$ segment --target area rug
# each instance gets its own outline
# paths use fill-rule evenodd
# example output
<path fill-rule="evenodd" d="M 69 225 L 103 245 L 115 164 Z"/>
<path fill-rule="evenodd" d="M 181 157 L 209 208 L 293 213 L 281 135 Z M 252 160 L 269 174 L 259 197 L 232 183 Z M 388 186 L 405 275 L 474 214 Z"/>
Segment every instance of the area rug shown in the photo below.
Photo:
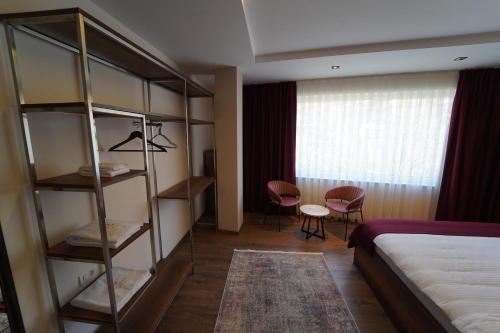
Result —
<path fill-rule="evenodd" d="M 359 332 L 357 327 L 329 271 L 322 253 L 307 253 L 240 250 L 235 250 L 232 259 L 214 331 L 218 333 L 223 332 L 340 332 L 344 333 Z"/>

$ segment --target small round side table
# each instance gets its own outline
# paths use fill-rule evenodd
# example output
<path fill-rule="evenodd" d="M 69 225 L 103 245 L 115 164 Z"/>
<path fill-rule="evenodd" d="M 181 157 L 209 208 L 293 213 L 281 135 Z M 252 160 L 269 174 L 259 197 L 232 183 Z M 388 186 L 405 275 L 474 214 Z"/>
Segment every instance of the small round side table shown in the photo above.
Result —
<path fill-rule="evenodd" d="M 326 239 L 324 229 L 324 218 L 330 214 L 329 210 L 323 206 L 317 205 L 304 205 L 300 207 L 300 211 L 304 216 L 304 220 L 302 226 L 301 231 L 306 233 L 306 240 L 313 236 L 323 239 Z M 316 219 L 316 230 L 312 232 L 310 230 L 311 220 L 314 216 Z M 308 224 L 307 230 L 304 229 L 307 220 Z M 322 234 L 319 234 L 320 229 L 319 228 L 319 224 L 321 224 L 321 228 Z"/>

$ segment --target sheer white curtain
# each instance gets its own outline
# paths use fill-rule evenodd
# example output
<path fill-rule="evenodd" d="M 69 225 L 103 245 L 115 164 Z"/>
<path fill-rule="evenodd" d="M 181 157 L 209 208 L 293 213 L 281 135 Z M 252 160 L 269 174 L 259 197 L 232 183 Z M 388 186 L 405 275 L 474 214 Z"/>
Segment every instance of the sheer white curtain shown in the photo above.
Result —
<path fill-rule="evenodd" d="M 450 117 L 458 76 L 457 72 L 437 72 L 429 73 L 300 81 L 297 85 L 297 124 L 296 163 L 297 183 L 302 192 L 302 203 L 314 203 L 323 204 L 325 192 L 331 188 L 347 184 L 362 187 L 366 192 L 364 207 L 365 218 L 397 217 L 426 219 L 433 218 L 440 184 Z"/>

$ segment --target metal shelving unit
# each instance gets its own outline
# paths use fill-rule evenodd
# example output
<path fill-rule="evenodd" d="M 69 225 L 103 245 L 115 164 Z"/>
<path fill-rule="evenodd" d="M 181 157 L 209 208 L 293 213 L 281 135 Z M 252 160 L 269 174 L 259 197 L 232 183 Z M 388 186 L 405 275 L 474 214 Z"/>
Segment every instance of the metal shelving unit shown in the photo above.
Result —
<path fill-rule="evenodd" d="M 186 200 L 188 203 L 190 227 L 189 233 L 191 260 L 194 263 L 194 248 L 193 227 L 196 222 L 194 208 L 194 198 L 204 190 L 211 184 L 214 184 L 215 200 L 215 220 L 212 226 L 218 231 L 218 208 L 216 154 L 215 129 L 215 122 L 211 121 L 201 120 L 192 118 L 189 103 L 190 98 L 211 98 L 213 108 L 213 94 L 192 81 L 185 79 L 182 83 L 172 79 L 152 79 L 145 82 L 148 112 L 144 113 L 147 119 L 152 122 L 169 123 L 177 123 L 185 126 L 186 137 L 187 178 L 160 193 L 159 194 L 157 183 L 157 169 L 153 167 L 154 179 L 155 204 L 157 221 L 160 221 L 159 202 L 160 199 L 173 199 Z M 192 155 L 191 128 L 198 125 L 208 125 L 212 127 L 212 138 L 213 142 L 215 174 L 214 177 L 193 176 Z M 185 113 L 184 117 L 163 114 L 152 112 L 151 105 L 151 84 L 156 84 L 175 92 L 183 91 L 184 105 L 184 109 Z M 174 188 L 185 193 L 183 197 L 168 197 L 163 195 Z M 162 245 L 160 222 L 159 225 L 160 257 L 164 258 Z M 211 178 L 210 183 L 205 186 L 200 187 L 200 179 Z M 155 155 L 153 152 L 151 155 L 153 166 L 155 166 Z M 150 126 L 149 137 L 152 138 L 152 129 Z M 190 271 L 194 272 L 194 264 Z M 182 90 L 181 84 L 185 85 Z"/>
<path fill-rule="evenodd" d="M 64 333 L 63 319 L 104 325 L 98 331 L 136 332 L 140 323 L 141 332 L 153 332 L 189 273 L 194 269 L 193 236 L 194 214 L 193 197 L 207 187 L 207 177 L 196 177 L 192 175 L 191 127 L 195 125 L 210 125 L 214 127 L 214 152 L 215 148 L 215 124 L 209 121 L 197 120 L 190 117 L 188 99 L 201 97 L 214 98 L 212 93 L 182 75 L 156 57 L 79 8 L 57 10 L 0 15 L 5 25 L 18 106 L 30 176 L 38 227 L 43 245 L 47 271 L 53 303 L 59 320 L 59 330 Z M 181 199 L 189 201 L 191 260 L 165 260 L 162 251 L 161 228 L 158 199 L 163 197 L 158 193 L 154 153 L 151 153 L 152 168 L 150 168 L 146 138 L 152 136 L 152 129 L 147 130 L 147 122 L 171 122 L 183 124 L 186 129 L 187 179 L 176 189 L 183 193 Z M 19 31 L 57 46 L 78 55 L 83 101 L 64 103 L 51 103 L 29 104 L 25 102 L 17 55 L 14 31 Z M 79 114 L 84 118 L 93 172 L 93 177 L 83 177 L 75 173 L 44 179 L 37 179 L 28 118 L 29 113 L 44 113 Z M 42 191 L 82 191 L 94 194 L 103 248 L 74 247 L 63 242 L 49 247 L 40 197 Z M 101 117 L 122 117 L 140 120 L 144 139 L 142 145 L 144 168 L 111 178 L 100 178 L 99 157 L 95 120 Z M 76 308 L 68 304 L 60 305 L 53 265 L 54 260 L 100 263 L 104 265 L 112 314 L 108 314 Z M 108 248 L 105 222 L 106 212 L 104 201 L 103 188 L 136 177 L 143 177 L 146 185 L 148 221 L 120 247 L 116 249 Z M 147 111 L 134 110 L 95 103 L 92 96 L 89 66 L 90 60 L 141 78 L 147 90 Z M 153 264 L 151 269 L 152 277 L 119 312 L 117 308 L 112 275 L 112 258 L 146 232 L 150 234 L 151 255 Z M 151 83 L 183 96 L 185 111 L 184 117 L 151 112 Z M 155 205 L 160 247 L 160 261 L 156 259 L 155 232 L 153 225 L 153 201 Z M 154 182 L 154 196 L 151 190 L 150 175 L 152 171 Z M 214 183 L 216 192 L 216 176 L 208 181 Z"/>
<path fill-rule="evenodd" d="M 189 232 L 191 252 L 191 257 L 194 263 L 193 233 L 192 229 L 196 222 L 194 208 L 194 198 L 210 185 L 214 183 L 215 201 L 215 220 L 213 226 L 218 231 L 218 204 L 216 156 L 215 127 L 215 122 L 195 119 L 191 117 L 191 111 L 189 105 L 189 98 L 211 98 L 213 107 L 213 94 L 196 85 L 192 82 L 187 80 L 184 83 L 184 101 L 185 117 L 171 116 L 151 112 L 151 84 L 158 84 L 164 87 L 168 85 L 169 89 L 173 91 L 180 89 L 178 85 L 174 85 L 174 80 L 154 79 L 146 82 L 146 89 L 148 97 L 149 119 L 153 121 L 165 123 L 177 123 L 185 125 L 186 137 L 187 178 L 160 193 L 158 191 L 155 173 L 155 189 L 156 209 L 157 219 L 160 220 L 158 200 L 163 199 L 172 199 L 185 200 L 188 202 L 189 212 L 190 228 Z M 191 128 L 199 125 L 208 125 L 212 127 L 212 133 L 214 156 L 213 160 L 215 173 L 214 177 L 193 176 L 192 157 Z M 165 194 L 174 191 L 183 192 L 182 196 L 173 197 Z M 154 153 L 152 155 L 152 163 L 155 164 Z M 163 259 L 163 251 L 160 245 L 160 253 Z M 152 172 L 157 172 L 154 168 Z M 161 234 L 160 236 L 160 243 L 161 245 Z M 152 136 L 152 131 L 149 135 Z"/>

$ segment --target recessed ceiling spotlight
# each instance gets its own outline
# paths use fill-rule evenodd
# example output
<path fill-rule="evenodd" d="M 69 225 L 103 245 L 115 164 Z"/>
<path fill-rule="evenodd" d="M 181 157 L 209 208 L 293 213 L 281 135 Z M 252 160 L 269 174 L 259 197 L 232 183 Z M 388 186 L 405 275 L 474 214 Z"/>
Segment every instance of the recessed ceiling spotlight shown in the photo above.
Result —
<path fill-rule="evenodd" d="M 468 59 L 468 57 L 464 56 L 460 56 L 462 57 L 457 57 L 452 60 L 454 61 L 458 61 L 456 62 L 461 61 Z"/>
<path fill-rule="evenodd" d="M 332 64 L 331 69 L 338 69 L 341 67 L 338 65 L 333 65 Z"/>

